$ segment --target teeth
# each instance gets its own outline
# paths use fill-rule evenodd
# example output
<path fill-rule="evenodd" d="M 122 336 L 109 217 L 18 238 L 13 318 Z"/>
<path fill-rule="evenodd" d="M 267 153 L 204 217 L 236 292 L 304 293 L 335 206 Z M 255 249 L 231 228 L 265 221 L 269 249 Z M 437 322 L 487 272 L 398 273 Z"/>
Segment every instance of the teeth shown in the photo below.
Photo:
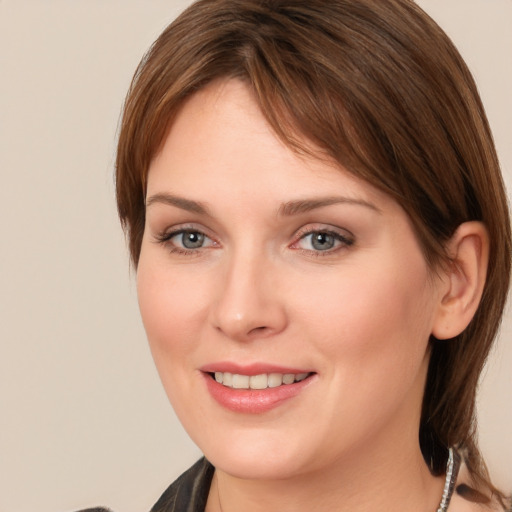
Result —
<path fill-rule="evenodd" d="M 238 374 L 234 374 L 227 372 L 215 372 L 214 377 L 217 382 L 227 387 L 230 387 L 236 389 L 250 389 L 259 390 L 278 387 L 284 384 L 287 385 L 304 380 L 309 376 L 309 373 L 291 374 L 282 374 L 278 373 L 262 374 L 251 376 Z"/>
<path fill-rule="evenodd" d="M 225 385 L 225 386 L 232 387 L 233 378 L 233 374 L 227 372 L 223 374 L 222 375 L 222 379 L 221 383 Z"/>
<path fill-rule="evenodd" d="M 233 373 L 232 386 L 235 389 L 248 389 L 249 387 L 249 383 L 250 377 L 246 375 L 234 374 Z"/>
<path fill-rule="evenodd" d="M 260 374 L 262 375 L 251 376 L 249 379 L 249 385 L 250 389 L 263 389 L 267 388 L 268 378 L 266 374 Z"/>
<path fill-rule="evenodd" d="M 283 384 L 292 384 L 295 380 L 295 375 L 293 374 L 284 374 L 283 377 Z"/>
<path fill-rule="evenodd" d="M 268 387 L 271 388 L 277 387 L 281 385 L 282 385 L 283 379 L 283 375 L 278 373 L 272 373 L 268 375 Z"/>

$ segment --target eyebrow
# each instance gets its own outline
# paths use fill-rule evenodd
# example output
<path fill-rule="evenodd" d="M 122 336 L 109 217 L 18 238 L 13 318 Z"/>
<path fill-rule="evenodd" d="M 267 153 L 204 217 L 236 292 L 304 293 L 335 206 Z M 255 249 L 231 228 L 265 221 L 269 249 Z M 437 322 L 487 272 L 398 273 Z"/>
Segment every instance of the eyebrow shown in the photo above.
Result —
<path fill-rule="evenodd" d="M 371 203 L 361 199 L 358 199 L 341 196 L 331 196 L 327 197 L 306 199 L 296 200 L 284 203 L 279 209 L 279 215 L 286 216 L 291 216 L 308 212 L 320 208 L 338 204 L 345 204 L 361 206 L 368 208 L 380 214 L 383 212 L 378 207 Z"/>
<path fill-rule="evenodd" d="M 209 211 L 206 205 L 203 203 L 166 193 L 158 193 L 153 195 L 146 200 L 146 208 L 154 204 L 159 203 L 172 206 L 194 213 L 205 215 L 209 215 Z"/>
<path fill-rule="evenodd" d="M 382 213 L 378 207 L 371 203 L 361 199 L 350 198 L 342 196 L 331 196 L 327 197 L 303 199 L 291 201 L 281 204 L 277 214 L 280 216 L 292 216 L 305 213 L 317 209 L 337 204 L 346 204 L 360 206 L 368 208 L 378 213 Z M 156 203 L 173 206 L 197 214 L 211 216 L 208 208 L 204 203 L 192 200 L 166 193 L 158 193 L 149 197 L 146 202 L 146 208 Z"/>

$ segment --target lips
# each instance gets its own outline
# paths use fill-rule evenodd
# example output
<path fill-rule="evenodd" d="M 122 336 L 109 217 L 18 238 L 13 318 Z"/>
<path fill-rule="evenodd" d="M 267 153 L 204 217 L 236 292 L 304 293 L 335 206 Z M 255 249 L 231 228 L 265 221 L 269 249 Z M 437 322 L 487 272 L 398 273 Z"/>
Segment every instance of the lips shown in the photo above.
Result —
<path fill-rule="evenodd" d="M 214 400 L 225 408 L 233 412 L 254 414 L 266 412 L 297 396 L 315 380 L 316 373 L 299 369 L 256 364 L 242 367 L 231 363 L 220 363 L 201 368 L 208 391 Z"/>

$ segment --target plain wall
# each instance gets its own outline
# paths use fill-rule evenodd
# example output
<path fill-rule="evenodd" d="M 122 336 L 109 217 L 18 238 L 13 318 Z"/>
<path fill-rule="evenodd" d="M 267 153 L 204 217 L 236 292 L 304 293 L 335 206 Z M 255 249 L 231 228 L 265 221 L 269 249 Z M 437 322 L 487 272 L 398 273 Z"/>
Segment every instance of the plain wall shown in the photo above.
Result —
<path fill-rule="evenodd" d="M 165 487 L 200 455 L 181 428 L 169 406 L 153 366 L 138 313 L 134 281 L 115 209 L 112 178 L 116 133 L 122 102 L 134 69 L 147 47 L 189 1 L 179 0 L 0 0 L 0 341 L 0 512 L 63 512 L 100 504 L 121 512 L 148 511 Z M 475 75 L 486 106 L 507 181 L 512 181 L 512 29 L 512 2 L 508 0 L 420 0 L 420 4 L 443 26 L 458 46 Z M 511 491 L 512 429 L 512 322 L 510 312 L 482 384 L 479 403 L 481 444 L 496 482 Z"/>

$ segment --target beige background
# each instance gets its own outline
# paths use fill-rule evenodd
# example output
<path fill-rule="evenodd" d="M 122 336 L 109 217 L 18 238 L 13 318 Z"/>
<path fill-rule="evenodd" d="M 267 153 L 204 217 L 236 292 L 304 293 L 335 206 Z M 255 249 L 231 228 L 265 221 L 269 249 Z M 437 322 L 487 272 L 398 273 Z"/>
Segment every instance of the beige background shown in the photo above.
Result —
<path fill-rule="evenodd" d="M 0 0 L 0 333 L 0 512 L 62 512 L 103 503 L 120 512 L 147 511 L 170 481 L 200 455 L 187 438 L 168 405 L 152 363 L 138 315 L 134 284 L 115 211 L 112 173 L 116 130 L 123 97 L 140 56 L 164 27 L 189 1 L 179 0 Z M 420 4 L 447 30 L 463 53 L 476 76 L 489 116 L 507 180 L 512 183 L 511 119 L 512 115 L 512 0 L 421 0 Z M 479 407 L 483 449 L 497 482 L 512 490 L 512 344 L 512 322 L 510 313 L 482 386 Z"/>

